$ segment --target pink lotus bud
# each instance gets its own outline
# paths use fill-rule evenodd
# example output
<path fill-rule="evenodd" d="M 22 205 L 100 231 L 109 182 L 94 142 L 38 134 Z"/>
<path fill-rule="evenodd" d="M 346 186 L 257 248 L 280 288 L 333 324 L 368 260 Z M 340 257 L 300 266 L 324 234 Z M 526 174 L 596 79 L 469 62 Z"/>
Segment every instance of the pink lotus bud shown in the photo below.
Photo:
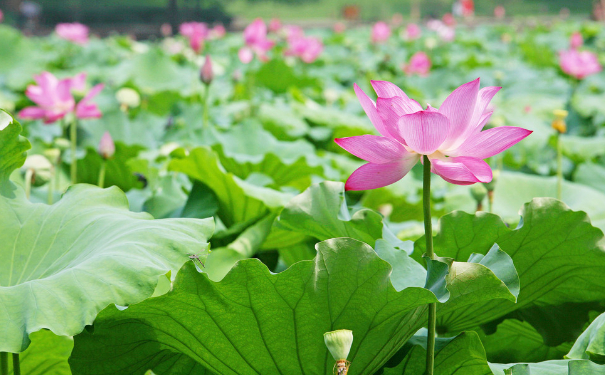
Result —
<path fill-rule="evenodd" d="M 206 57 L 203 65 L 201 69 L 200 76 L 201 81 L 206 85 L 209 85 L 212 81 L 214 76 L 212 68 L 212 63 L 210 55 L 206 55 Z"/>
<path fill-rule="evenodd" d="M 573 33 L 570 39 L 570 48 L 575 49 L 577 49 L 583 45 L 583 38 L 581 33 L 576 31 L 576 32 Z"/>
<path fill-rule="evenodd" d="M 172 28 L 170 24 L 166 23 L 165 23 L 161 25 L 160 31 L 162 36 L 164 37 L 168 37 L 172 35 Z"/>
<path fill-rule="evenodd" d="M 447 26 L 452 26 L 456 25 L 456 21 L 454 17 L 451 13 L 447 13 L 443 15 L 442 20 Z"/>
<path fill-rule="evenodd" d="M 384 42 L 388 40 L 391 34 L 391 31 L 389 27 L 385 22 L 380 21 L 373 25 L 371 36 L 371 39 L 373 43 L 380 43 Z"/>
<path fill-rule="evenodd" d="M 269 24 L 269 31 L 272 32 L 276 33 L 277 32 L 281 29 L 282 25 L 281 21 L 277 18 L 272 18 Z"/>
<path fill-rule="evenodd" d="M 109 132 L 105 132 L 100 141 L 98 149 L 98 153 L 106 160 L 112 157 L 115 153 L 115 145 L 113 140 Z"/>
<path fill-rule="evenodd" d="M 416 24 L 412 23 L 408 25 L 406 29 L 406 38 L 409 40 L 413 40 L 419 38 L 421 35 L 421 30 L 419 26 Z"/>
<path fill-rule="evenodd" d="M 505 8 L 501 5 L 499 5 L 495 7 L 494 12 L 494 16 L 498 19 L 502 19 L 505 17 L 506 11 L 505 13 Z"/>

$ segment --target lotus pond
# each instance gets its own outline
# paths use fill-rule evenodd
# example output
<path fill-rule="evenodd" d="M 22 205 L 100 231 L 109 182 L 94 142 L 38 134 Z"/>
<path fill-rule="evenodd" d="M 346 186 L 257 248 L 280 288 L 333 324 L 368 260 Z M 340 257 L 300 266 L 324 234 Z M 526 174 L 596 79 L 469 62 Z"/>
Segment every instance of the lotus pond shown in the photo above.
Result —
<path fill-rule="evenodd" d="M 585 21 L 557 20 L 543 24 L 530 20 L 470 26 L 439 21 L 423 25 L 381 25 L 307 30 L 256 21 L 243 34 L 185 24 L 178 35 L 140 42 L 123 35 L 77 39 L 72 28 L 44 37 L 28 37 L 12 27 L 0 26 L 0 172 L 0 374 L 289 374 L 365 374 L 564 375 L 605 374 L 605 91 L 605 76 L 598 60 L 605 62 L 605 26 Z"/>

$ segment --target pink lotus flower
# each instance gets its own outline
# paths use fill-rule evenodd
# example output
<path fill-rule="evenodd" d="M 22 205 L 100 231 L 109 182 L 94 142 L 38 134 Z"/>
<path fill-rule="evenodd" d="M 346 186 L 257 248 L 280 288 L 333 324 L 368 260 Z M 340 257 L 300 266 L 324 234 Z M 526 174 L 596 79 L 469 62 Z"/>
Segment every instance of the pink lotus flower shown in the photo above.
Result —
<path fill-rule="evenodd" d="M 442 20 L 445 25 L 452 27 L 456 25 L 456 20 L 454 16 L 451 13 L 447 13 L 443 15 Z"/>
<path fill-rule="evenodd" d="M 216 24 L 209 32 L 209 38 L 212 39 L 219 39 L 225 36 L 226 34 L 226 30 L 223 24 Z"/>
<path fill-rule="evenodd" d="M 412 23 L 407 25 L 406 30 L 406 39 L 411 40 L 418 39 L 421 35 L 421 30 L 419 26 L 416 24 Z"/>
<path fill-rule="evenodd" d="M 303 62 L 307 63 L 311 63 L 316 60 L 323 50 L 323 43 L 318 38 L 301 36 L 303 37 L 296 37 L 288 39 L 289 48 L 285 51 L 285 55 L 290 56 L 296 56 L 300 57 Z"/>
<path fill-rule="evenodd" d="M 371 36 L 372 43 L 382 43 L 388 40 L 391 35 L 391 31 L 389 27 L 385 22 L 379 21 L 379 22 L 375 23 L 372 29 Z"/>
<path fill-rule="evenodd" d="M 499 19 L 503 19 L 505 17 L 506 13 L 505 8 L 501 5 L 499 5 L 494 8 L 494 14 L 495 18 Z"/>
<path fill-rule="evenodd" d="M 85 97 L 76 105 L 75 100 L 72 94 L 71 90 L 82 91 L 84 87 L 85 74 L 82 73 L 73 78 L 69 78 L 58 80 L 55 76 L 48 72 L 45 72 L 33 78 L 38 85 L 29 85 L 26 90 L 26 96 L 39 106 L 29 106 L 19 112 L 19 117 L 26 119 L 42 119 L 47 124 L 52 123 L 62 118 L 66 115 L 73 112 L 77 118 L 83 119 L 88 118 L 97 118 L 101 117 L 101 113 L 96 105 L 90 100 L 101 91 L 104 85 L 100 84 L 93 87 Z"/>
<path fill-rule="evenodd" d="M 570 39 L 570 48 L 573 49 L 577 49 L 583 45 L 583 38 L 581 33 L 576 31 L 576 32 L 573 33 Z"/>
<path fill-rule="evenodd" d="M 205 23 L 193 22 L 188 22 L 180 25 L 179 29 L 179 33 L 184 36 L 189 40 L 190 46 L 197 54 L 201 51 L 204 44 L 204 40 L 208 37 L 209 33 L 208 27 Z"/>
<path fill-rule="evenodd" d="M 478 182 L 486 183 L 492 181 L 492 171 L 489 165 L 483 160 L 507 149 L 529 135 L 531 131 L 522 128 L 505 126 L 481 131 L 492 115 L 486 109 L 489 103 L 501 87 L 487 87 L 480 90 L 480 80 L 476 79 L 459 87 L 447 97 L 438 110 L 430 106 L 425 110 L 415 101 L 411 99 L 398 87 L 390 82 L 380 81 L 372 81 L 372 85 L 378 96 L 376 104 L 355 84 L 354 88 L 358 98 L 366 113 L 381 136 L 367 135 L 335 139 L 336 143 L 352 154 L 368 162 L 352 173 L 345 185 L 346 190 L 362 190 L 380 188 L 391 184 L 403 178 L 421 158 L 422 155 L 427 155 L 431 162 L 431 171 L 451 183 L 459 185 L 469 185 Z"/>
<path fill-rule="evenodd" d="M 409 64 L 404 64 L 403 70 L 407 75 L 411 75 L 416 74 L 422 76 L 427 76 L 429 72 L 432 65 L 430 58 L 423 52 L 421 51 L 414 54 L 410 59 Z"/>
<path fill-rule="evenodd" d="M 559 52 L 559 62 L 562 69 L 565 73 L 578 79 L 583 79 L 587 76 L 600 72 L 602 68 L 595 53 L 588 51 L 580 51 L 573 49 Z"/>
<path fill-rule="evenodd" d="M 304 37 L 304 31 L 301 26 L 292 25 L 288 25 L 283 28 L 286 39 L 300 38 Z"/>
<path fill-rule="evenodd" d="M 86 44 L 88 42 L 88 38 L 89 28 L 83 24 L 77 23 L 61 23 L 56 25 L 55 31 L 60 38 L 82 45 Z"/>
<path fill-rule="evenodd" d="M 277 18 L 273 18 L 270 20 L 269 27 L 269 32 L 277 33 L 282 27 L 282 25 L 281 21 Z"/>
<path fill-rule="evenodd" d="M 266 52 L 273 48 L 275 42 L 267 38 L 267 28 L 263 20 L 258 18 L 245 28 L 244 33 L 243 34 L 246 46 L 239 50 L 238 55 L 241 61 L 246 64 L 251 61 L 255 53 L 261 61 L 267 61 L 268 59 Z"/>

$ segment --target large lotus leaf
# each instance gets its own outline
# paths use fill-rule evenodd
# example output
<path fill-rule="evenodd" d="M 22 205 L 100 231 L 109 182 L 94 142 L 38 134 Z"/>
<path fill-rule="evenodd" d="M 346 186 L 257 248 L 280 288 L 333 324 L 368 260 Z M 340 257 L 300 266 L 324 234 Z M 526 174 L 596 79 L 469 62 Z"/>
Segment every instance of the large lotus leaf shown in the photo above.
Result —
<path fill-rule="evenodd" d="M 557 177 L 545 177 L 514 172 L 502 172 L 497 181 L 494 196 L 493 213 L 499 215 L 507 222 L 518 222 L 518 208 L 535 197 L 556 197 L 557 187 Z M 562 191 L 562 200 L 573 209 L 585 211 L 589 216 L 594 226 L 605 230 L 605 194 L 584 185 L 563 180 Z M 470 212 L 475 212 L 476 205 L 467 188 L 463 187 L 457 188 L 455 193 L 451 193 L 446 196 L 446 209 L 450 211 L 460 209 Z"/>
<path fill-rule="evenodd" d="M 482 332 L 479 333 L 489 361 L 501 363 L 510 363 L 523 361 L 536 362 L 562 358 L 569 350 L 571 344 L 567 343 L 554 347 L 545 345 L 542 337 L 538 331 L 527 322 L 514 319 L 507 319 L 497 326 L 497 330 L 494 334 L 487 335 Z"/>
<path fill-rule="evenodd" d="M 462 333 L 453 338 L 436 338 L 434 375 L 489 375 L 493 374 L 487 362 L 485 351 L 479 338 L 475 332 L 471 331 Z M 394 355 L 376 375 L 403 375 L 424 374 L 426 367 L 426 345 L 427 339 L 426 334 L 413 336 L 400 351 Z"/>
<path fill-rule="evenodd" d="M 188 356 L 217 374 L 332 374 L 334 362 L 323 341 L 323 333 L 337 329 L 352 329 L 355 338 L 349 357 L 353 364 L 350 374 L 373 374 L 423 325 L 426 315 L 426 304 L 435 300 L 434 294 L 424 288 L 410 287 L 397 292 L 390 283 L 391 266 L 377 257 L 373 249 L 367 245 L 347 237 L 323 241 L 317 245 L 318 254 L 315 260 L 298 262 L 282 273 L 273 274 L 258 260 L 242 260 L 218 283 L 210 281 L 205 274 L 199 274 L 191 264 L 186 265 L 180 272 L 170 293 L 133 306 L 124 311 L 109 307 L 100 314 L 94 324 L 94 333 L 84 332 L 75 338 L 75 349 L 69 361 L 74 374 L 140 374 L 176 353 Z"/>
<path fill-rule="evenodd" d="M 490 363 L 489 365 L 494 375 L 605 375 L 605 366 L 597 364 L 588 360 L 554 360 L 537 363 L 507 364 L 496 364 Z"/>
<path fill-rule="evenodd" d="M 58 336 L 47 330 L 41 330 L 30 334 L 31 344 L 24 352 L 19 354 L 20 369 L 22 374 L 33 375 L 71 375 L 68 359 L 74 345 L 72 337 Z M 12 361 L 9 361 L 9 374 L 13 375 Z"/>
<path fill-rule="evenodd" d="M 446 331 L 458 331 L 486 323 L 520 309 L 536 305 L 556 305 L 564 303 L 581 303 L 605 299 L 605 280 L 602 276 L 605 266 L 605 251 L 602 231 L 592 226 L 585 212 L 573 211 L 559 201 L 548 198 L 537 198 L 524 205 L 521 211 L 522 221 L 516 229 L 510 229 L 494 215 L 483 213 L 473 215 L 462 212 L 455 212 L 440 219 L 440 233 L 434 238 L 435 251 L 438 255 L 458 259 L 466 259 L 472 253 L 485 254 L 495 242 L 512 258 L 520 279 L 521 290 L 516 304 L 502 299 L 467 307 L 463 310 L 439 315 L 439 326 Z M 424 252 L 424 238 L 417 240 L 414 256 L 418 256 Z"/>
<path fill-rule="evenodd" d="M 383 237 L 383 227 L 382 216 L 375 211 L 364 209 L 358 211 L 351 216 L 348 210 L 345 197 L 344 184 L 340 182 L 325 181 L 311 186 L 301 194 L 291 199 L 281 212 L 278 223 L 282 227 L 296 232 L 300 232 L 321 240 L 338 237 L 349 237 L 357 239 L 373 246 L 376 240 Z"/>
<path fill-rule="evenodd" d="M 60 335 L 73 335 L 79 333 L 85 325 L 91 323 L 98 312 L 109 304 L 129 305 L 141 301 L 152 294 L 160 276 L 171 270 L 175 272 L 187 259 L 187 253 L 206 254 L 207 241 L 213 230 L 213 219 L 198 220 L 192 219 L 154 220 L 149 214 L 129 212 L 126 196 L 117 188 L 100 189 L 89 185 L 75 185 L 55 205 L 33 204 L 26 200 L 22 191 L 18 190 L 15 198 L 0 197 L 0 225 L 3 229 L 0 233 L 0 326 L 0 351 L 21 352 L 29 345 L 28 335 L 45 327 Z"/>
<path fill-rule="evenodd" d="M 253 123 L 245 123 L 228 132 L 217 135 L 219 143 L 212 147 L 219 154 L 221 163 L 225 169 L 244 180 L 254 173 L 262 173 L 272 178 L 271 186 L 277 188 L 287 185 L 303 190 L 311 184 L 312 175 L 324 176 L 324 170 L 321 159 L 315 155 L 315 148 L 305 140 L 299 140 L 292 142 L 279 141 L 270 133 L 262 129 L 260 125 Z"/>
<path fill-rule="evenodd" d="M 241 179 L 226 170 L 221 164 L 216 153 L 206 147 L 201 147 L 192 150 L 188 156 L 182 159 L 175 159 L 170 162 L 168 169 L 181 172 L 205 184 L 213 190 L 219 202 L 219 208 L 218 215 L 228 228 L 234 224 L 249 223 L 255 221 L 264 216 L 271 211 L 282 208 L 290 196 L 272 189 L 256 186 Z"/>
<path fill-rule="evenodd" d="M 571 159 L 576 163 L 580 163 L 584 161 L 593 159 L 595 157 L 605 155 L 605 138 L 601 137 L 583 137 L 571 135 L 561 135 L 560 137 L 561 147 L 563 154 Z"/>
<path fill-rule="evenodd" d="M 8 183 L 10 175 L 13 171 L 20 167 L 24 164 L 26 157 L 26 153 L 31 147 L 30 142 L 20 135 L 22 128 L 20 124 L 4 111 L 0 110 L 0 193 L 6 195 L 11 194 L 12 189 L 10 183 Z"/>
<path fill-rule="evenodd" d="M 578 338 L 568 354 L 567 353 L 566 358 L 575 359 L 588 359 L 601 364 L 605 364 L 605 314 L 600 314 Z"/>

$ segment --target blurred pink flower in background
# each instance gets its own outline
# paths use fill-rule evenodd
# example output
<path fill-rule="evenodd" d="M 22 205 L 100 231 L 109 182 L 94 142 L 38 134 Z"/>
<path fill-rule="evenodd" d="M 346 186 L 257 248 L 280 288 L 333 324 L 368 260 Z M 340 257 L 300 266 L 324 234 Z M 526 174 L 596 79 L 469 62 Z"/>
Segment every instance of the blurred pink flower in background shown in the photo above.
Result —
<path fill-rule="evenodd" d="M 379 188 L 389 185 L 403 178 L 421 158 L 422 155 L 427 155 L 431 162 L 431 172 L 441 176 L 445 181 L 459 185 L 468 185 L 480 182 L 490 182 L 492 178 L 492 170 L 484 160 L 509 148 L 529 135 L 531 131 L 516 127 L 504 126 L 481 131 L 492 115 L 487 109 L 489 103 L 501 87 L 486 87 L 480 90 L 480 80 L 476 79 L 459 87 L 448 96 L 439 109 L 428 106 L 426 111 L 415 101 L 411 99 L 396 85 L 385 81 L 371 81 L 372 85 L 378 96 L 375 104 L 357 85 L 353 86 L 364 110 L 381 136 L 365 135 L 334 139 L 337 144 L 352 154 L 368 162 L 353 172 L 345 184 L 345 190 L 363 190 Z"/>
<path fill-rule="evenodd" d="M 104 84 L 99 84 L 92 88 L 80 102 L 76 105 L 75 100 L 72 94 L 72 90 L 80 91 L 84 90 L 86 74 L 82 73 L 72 78 L 67 78 L 59 80 L 49 72 L 44 72 L 33 78 L 38 85 L 29 85 L 26 90 L 26 96 L 37 105 L 24 108 L 19 113 L 19 117 L 26 119 L 42 119 L 47 124 L 53 123 L 68 114 L 74 112 L 77 118 L 83 119 L 88 118 L 98 118 L 102 115 L 96 104 L 90 101 L 103 89 Z"/>
<path fill-rule="evenodd" d="M 297 56 L 306 63 L 311 63 L 316 60 L 323 50 L 323 45 L 322 41 L 317 38 L 313 37 L 297 36 L 299 37 L 288 38 L 288 48 L 285 52 L 285 55 L 290 56 Z"/>
<path fill-rule="evenodd" d="M 115 144 L 109 132 L 106 131 L 101 138 L 101 139 L 98 146 L 98 153 L 106 160 L 112 157 L 115 153 Z"/>
<path fill-rule="evenodd" d="M 226 30 L 223 24 L 216 24 L 209 32 L 209 38 L 214 39 L 219 39 L 225 36 L 226 34 Z"/>
<path fill-rule="evenodd" d="M 454 17 L 451 13 L 447 13 L 443 15 L 442 20 L 445 25 L 450 26 L 454 26 L 456 25 L 456 21 Z"/>
<path fill-rule="evenodd" d="M 61 23 L 56 25 L 55 30 L 56 34 L 61 38 L 72 42 L 78 44 L 83 45 L 87 43 L 88 41 L 89 28 L 83 24 L 77 23 Z"/>
<path fill-rule="evenodd" d="M 187 22 L 181 24 L 179 28 L 179 33 L 184 36 L 189 40 L 190 46 L 197 54 L 201 51 L 204 44 L 204 40 L 208 37 L 209 31 L 208 27 L 205 23 L 193 22 Z"/>
<path fill-rule="evenodd" d="M 214 77 L 211 58 L 210 55 L 206 55 L 204 63 L 200 71 L 200 78 L 202 82 L 206 85 L 209 85 L 212 81 Z"/>
<path fill-rule="evenodd" d="M 455 38 L 455 29 L 451 27 L 447 27 L 440 28 L 437 32 L 440 37 L 443 41 L 450 42 L 454 40 Z"/>
<path fill-rule="evenodd" d="M 283 27 L 283 31 L 286 38 L 289 39 L 296 38 L 300 38 L 304 37 L 304 31 L 301 26 L 291 25 L 287 25 Z"/>
<path fill-rule="evenodd" d="M 506 13 L 504 6 L 500 5 L 499 5 L 494 8 L 494 14 L 495 18 L 499 19 L 503 19 L 505 17 Z"/>
<path fill-rule="evenodd" d="M 573 49 L 562 51 L 559 52 L 559 61 L 561 68 L 565 73 L 578 79 L 583 79 L 587 76 L 600 72 L 602 68 L 595 53 L 588 51 L 580 51 Z"/>
<path fill-rule="evenodd" d="M 269 27 L 269 32 L 277 33 L 282 28 L 282 24 L 281 21 L 277 18 L 273 18 L 270 20 Z"/>
<path fill-rule="evenodd" d="M 400 13 L 394 13 L 391 19 L 391 24 L 395 27 L 402 25 L 404 21 L 404 18 L 402 14 Z"/>
<path fill-rule="evenodd" d="M 172 35 L 172 27 L 170 24 L 166 23 L 163 23 L 160 28 L 160 32 L 163 37 L 168 37 Z"/>
<path fill-rule="evenodd" d="M 418 39 L 421 35 L 421 31 L 420 27 L 416 24 L 415 23 L 411 23 L 407 25 L 406 30 L 406 39 L 411 40 Z"/>
<path fill-rule="evenodd" d="M 412 75 L 414 74 L 422 76 L 427 76 L 429 72 L 432 65 L 431 60 L 425 52 L 420 51 L 414 54 L 410 59 L 409 63 L 403 65 L 402 70 L 408 75 Z"/>
<path fill-rule="evenodd" d="M 241 62 L 247 64 L 253 59 L 254 53 L 262 61 L 268 61 L 268 58 L 265 53 L 274 47 L 275 42 L 267 38 L 267 28 L 263 20 L 258 18 L 245 28 L 243 35 L 246 46 L 239 50 L 238 55 Z"/>
<path fill-rule="evenodd" d="M 375 23 L 372 29 L 371 36 L 372 43 L 381 43 L 387 41 L 391 35 L 391 32 L 390 27 L 384 22 L 380 21 L 376 23 Z"/>
<path fill-rule="evenodd" d="M 581 33 L 576 31 L 577 32 L 572 33 L 570 40 L 570 48 L 573 49 L 577 49 L 583 45 L 584 41 Z"/>
<path fill-rule="evenodd" d="M 336 22 L 333 27 L 334 32 L 337 33 L 342 33 L 346 30 L 346 26 L 345 23 L 341 22 Z"/>
<path fill-rule="evenodd" d="M 1 9 L 0 12 L 0 23 L 3 22 L 4 19 L 4 15 Z"/>

